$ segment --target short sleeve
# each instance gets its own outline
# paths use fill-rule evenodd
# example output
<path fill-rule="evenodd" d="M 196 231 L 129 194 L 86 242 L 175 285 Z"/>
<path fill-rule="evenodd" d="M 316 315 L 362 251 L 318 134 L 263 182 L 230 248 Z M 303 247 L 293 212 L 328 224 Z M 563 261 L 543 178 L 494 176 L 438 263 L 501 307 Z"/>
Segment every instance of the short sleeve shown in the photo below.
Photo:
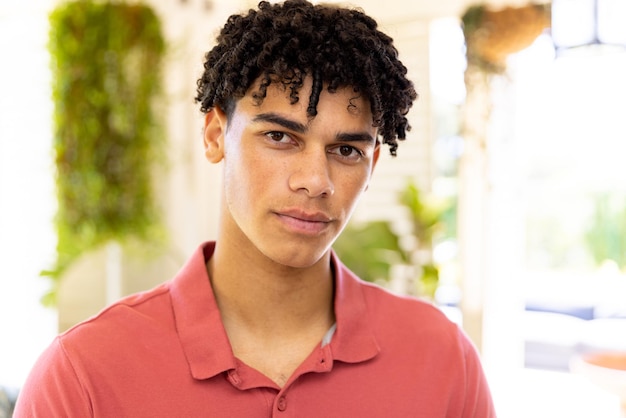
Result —
<path fill-rule="evenodd" d="M 460 328 L 459 332 L 464 351 L 466 380 L 465 397 L 465 404 L 463 410 L 463 418 L 496 418 L 496 414 L 491 394 L 477 350 L 473 344 Z"/>
<path fill-rule="evenodd" d="M 90 404 L 89 398 L 79 379 L 74 366 L 63 348 L 62 341 L 58 337 L 42 354 L 35 364 L 19 394 L 13 418 L 48 417 L 89 417 L 93 415 Z"/>

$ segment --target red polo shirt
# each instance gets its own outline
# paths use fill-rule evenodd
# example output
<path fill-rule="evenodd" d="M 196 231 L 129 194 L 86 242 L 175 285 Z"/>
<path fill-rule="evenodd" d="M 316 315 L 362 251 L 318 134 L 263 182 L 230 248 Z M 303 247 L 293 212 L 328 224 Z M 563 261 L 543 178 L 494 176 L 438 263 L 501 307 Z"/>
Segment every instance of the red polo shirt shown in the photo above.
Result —
<path fill-rule="evenodd" d="M 489 418 L 495 416 L 488 388 L 475 350 L 464 334 L 432 305 L 413 299 L 395 296 L 373 285 L 360 281 L 333 256 L 336 275 L 335 307 L 336 331 L 328 344 L 320 344 L 300 366 L 283 388 L 233 357 L 204 265 L 214 250 L 214 243 L 208 243 L 199 248 L 174 279 L 150 291 L 128 297 L 109 307 L 95 317 L 74 327 L 58 337 L 39 359 L 19 396 L 14 417 L 200 417 L 239 418 L 296 417 L 300 418 L 357 417 Z"/>

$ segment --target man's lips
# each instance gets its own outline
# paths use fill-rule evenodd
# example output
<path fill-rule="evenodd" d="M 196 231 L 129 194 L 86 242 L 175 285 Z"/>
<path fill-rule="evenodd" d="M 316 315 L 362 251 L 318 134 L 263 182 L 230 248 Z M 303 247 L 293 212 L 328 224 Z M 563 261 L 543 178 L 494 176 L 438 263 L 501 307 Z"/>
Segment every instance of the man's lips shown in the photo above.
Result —
<path fill-rule="evenodd" d="M 278 215 L 293 218 L 297 220 L 309 222 L 317 222 L 326 223 L 331 222 L 332 218 L 326 214 L 322 212 L 309 212 L 301 210 L 295 209 L 289 209 L 285 210 L 281 210 L 276 212 Z"/>
<path fill-rule="evenodd" d="M 332 221 L 332 218 L 323 212 L 308 212 L 300 210 L 294 210 L 290 209 L 275 212 L 283 224 L 290 229 L 300 233 L 309 234 L 318 234 L 325 230 Z"/>

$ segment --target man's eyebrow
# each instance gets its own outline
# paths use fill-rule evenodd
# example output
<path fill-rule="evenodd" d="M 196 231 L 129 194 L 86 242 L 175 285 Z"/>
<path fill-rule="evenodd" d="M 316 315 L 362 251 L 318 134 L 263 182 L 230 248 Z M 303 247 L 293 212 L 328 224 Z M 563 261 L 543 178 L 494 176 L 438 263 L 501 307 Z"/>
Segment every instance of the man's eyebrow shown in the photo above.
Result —
<path fill-rule="evenodd" d="M 263 113 L 256 115 L 253 119 L 254 122 L 267 122 L 279 125 L 283 127 L 298 133 L 304 133 L 308 130 L 307 126 L 296 121 L 288 119 L 277 114 L 272 112 L 267 113 Z"/>
<path fill-rule="evenodd" d="M 368 132 L 357 133 L 339 133 L 336 137 L 338 141 L 347 142 L 360 142 L 375 143 L 376 139 Z"/>

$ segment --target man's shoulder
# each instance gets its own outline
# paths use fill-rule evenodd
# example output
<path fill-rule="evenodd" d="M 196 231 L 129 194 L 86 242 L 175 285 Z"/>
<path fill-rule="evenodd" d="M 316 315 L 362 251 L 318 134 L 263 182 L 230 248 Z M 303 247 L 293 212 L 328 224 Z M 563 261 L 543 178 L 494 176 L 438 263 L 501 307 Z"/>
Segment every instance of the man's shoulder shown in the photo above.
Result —
<path fill-rule="evenodd" d="M 377 284 L 366 282 L 361 282 L 361 286 L 363 293 L 368 305 L 372 311 L 382 314 L 405 317 L 409 320 L 414 319 L 423 319 L 426 317 L 433 320 L 448 320 L 441 310 L 436 307 L 432 302 L 424 298 L 417 296 L 405 295 L 396 293 Z"/>
<path fill-rule="evenodd" d="M 395 321 L 396 324 L 417 324 L 423 329 L 426 323 L 433 324 L 435 327 L 453 325 L 446 315 L 430 301 L 422 297 L 400 294 L 392 291 L 378 284 L 365 281 L 361 279 L 344 266 L 340 266 L 341 277 L 345 282 L 350 283 L 349 288 L 354 289 L 350 292 L 354 298 L 356 292 L 362 294 L 368 314 L 373 318 L 377 318 L 383 321 Z M 353 291 L 358 287 L 361 290 L 357 292 Z"/>
<path fill-rule="evenodd" d="M 388 332 L 401 333 L 407 336 L 427 338 L 432 341 L 440 340 L 457 345 L 459 337 L 459 326 L 431 301 L 419 297 L 397 294 L 376 284 L 361 281 L 361 285 L 369 317 L 377 333 L 387 334 Z M 419 341 L 419 338 L 413 340 Z"/>
<path fill-rule="evenodd" d="M 106 307 L 95 315 L 80 322 L 59 335 L 59 340 L 63 345 L 70 344 L 82 344 L 86 342 L 93 343 L 98 342 L 105 345 L 112 336 L 135 333 L 139 330 L 144 330 L 157 325 L 161 327 L 172 321 L 173 316 L 169 291 L 169 281 L 149 290 L 129 295 Z"/>
<path fill-rule="evenodd" d="M 120 347 L 124 347 L 122 352 L 129 356 L 145 354 L 142 350 L 152 347 L 168 347 L 178 351 L 181 343 L 179 337 L 182 332 L 192 333 L 199 322 L 188 318 L 202 318 L 199 310 L 205 308 L 211 299 L 211 286 L 205 278 L 203 252 L 208 248 L 203 243 L 174 277 L 151 289 L 129 295 L 106 307 L 94 316 L 75 325 L 58 336 L 58 344 L 68 356 L 96 361 L 115 357 L 120 351 Z M 212 324 L 211 319 L 200 319 L 206 321 L 201 325 Z"/>

